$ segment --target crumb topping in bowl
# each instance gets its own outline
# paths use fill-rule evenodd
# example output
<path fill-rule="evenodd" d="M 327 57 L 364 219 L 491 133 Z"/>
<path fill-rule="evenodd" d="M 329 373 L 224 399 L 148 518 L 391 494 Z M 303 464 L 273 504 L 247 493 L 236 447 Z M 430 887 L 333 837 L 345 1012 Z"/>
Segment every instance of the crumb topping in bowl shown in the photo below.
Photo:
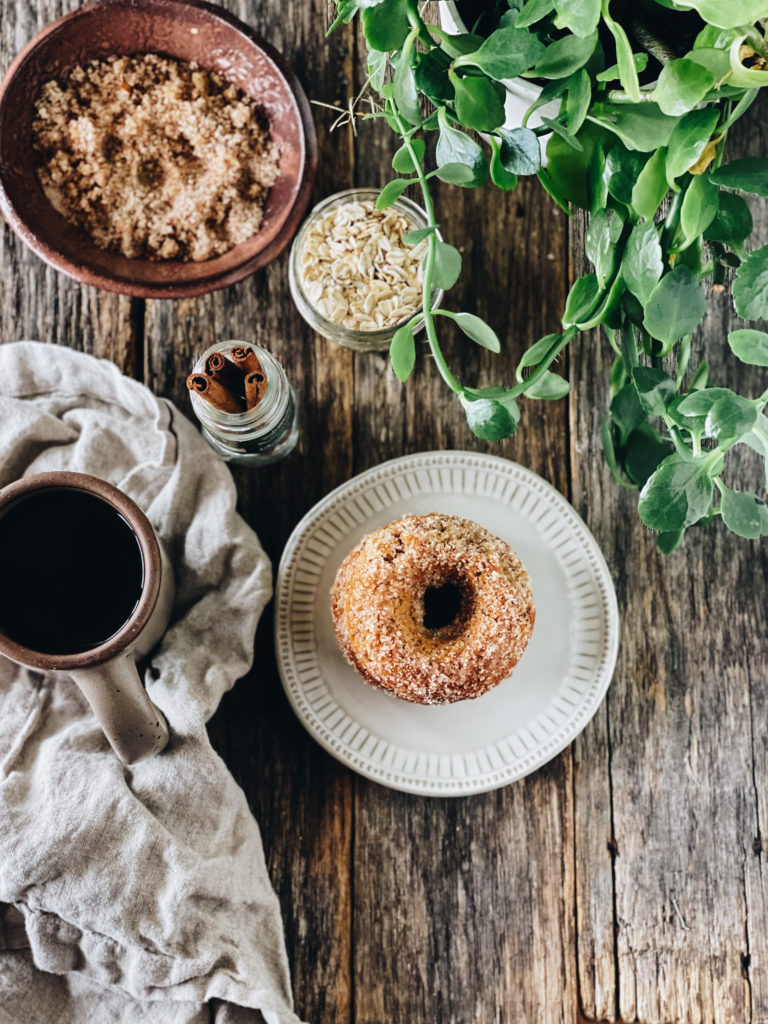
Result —
<path fill-rule="evenodd" d="M 33 131 L 40 162 L 37 172 L 50 203 L 68 220 L 85 229 L 100 247 L 121 252 L 125 256 L 164 260 L 201 261 L 222 254 L 259 231 L 268 190 L 279 176 L 279 150 L 271 139 L 265 117 L 253 100 L 218 74 L 203 70 L 195 64 L 151 54 L 111 57 L 75 68 L 64 82 L 48 81 L 38 95 Z"/>

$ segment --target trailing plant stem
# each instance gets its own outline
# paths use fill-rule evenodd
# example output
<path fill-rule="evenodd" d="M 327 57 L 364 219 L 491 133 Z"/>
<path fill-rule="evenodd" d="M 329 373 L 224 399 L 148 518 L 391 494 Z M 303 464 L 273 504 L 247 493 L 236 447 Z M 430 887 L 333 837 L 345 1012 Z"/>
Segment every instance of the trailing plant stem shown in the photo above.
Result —
<path fill-rule="evenodd" d="M 463 387 L 449 369 L 442 353 L 437 335 L 432 308 L 432 283 L 437 247 L 437 233 L 433 230 L 428 239 L 428 247 L 423 269 L 422 314 L 430 350 L 440 374 L 447 385 L 457 394 L 463 393 Z M 434 204 L 425 173 L 421 162 L 411 142 L 412 132 L 405 125 L 394 102 L 390 100 L 391 112 L 415 169 L 429 226 L 436 226 Z"/>

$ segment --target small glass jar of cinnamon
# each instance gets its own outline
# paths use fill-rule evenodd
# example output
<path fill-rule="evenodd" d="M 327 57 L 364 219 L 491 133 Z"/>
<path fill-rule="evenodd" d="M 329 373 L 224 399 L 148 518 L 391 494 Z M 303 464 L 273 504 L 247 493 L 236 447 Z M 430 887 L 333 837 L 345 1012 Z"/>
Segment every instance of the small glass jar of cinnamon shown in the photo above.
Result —
<path fill-rule="evenodd" d="M 279 362 L 266 349 L 234 340 L 217 343 L 206 350 L 198 360 L 187 381 L 193 410 L 200 421 L 203 435 L 210 446 L 226 461 L 252 467 L 273 463 L 285 457 L 296 447 L 299 436 L 297 395 Z"/>

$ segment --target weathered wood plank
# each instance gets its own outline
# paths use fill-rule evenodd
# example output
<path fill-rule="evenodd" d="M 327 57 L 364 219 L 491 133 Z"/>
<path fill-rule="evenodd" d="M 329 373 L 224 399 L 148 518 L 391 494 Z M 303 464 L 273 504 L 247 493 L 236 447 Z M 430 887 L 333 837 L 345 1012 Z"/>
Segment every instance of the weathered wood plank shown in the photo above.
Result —
<path fill-rule="evenodd" d="M 765 880 L 761 844 L 765 807 L 765 778 L 755 767 L 765 755 L 761 730 L 767 669 L 764 583 L 767 565 L 765 546 L 733 538 L 719 523 L 691 533 L 683 549 L 666 559 L 654 549 L 654 539 L 636 518 L 636 495 L 617 489 L 600 458 L 600 413 L 606 406 L 611 355 L 606 344 L 593 339 L 572 353 L 574 388 L 574 502 L 599 539 L 615 576 L 623 619 L 619 664 L 604 710 L 576 744 L 576 855 L 580 993 L 586 1017 L 612 1019 L 615 1007 L 625 1020 L 659 1024 L 765 1020 Z M 716 381 L 757 394 L 765 387 L 726 353 L 725 332 L 737 322 L 726 300 L 713 298 L 691 362 L 707 354 Z M 731 154 L 766 153 L 759 109 L 731 147 Z M 608 899 L 616 905 L 616 950 L 609 929 Z M 736 472 L 747 488 L 747 459 Z M 606 840 L 614 845 L 613 880 Z M 574 232 L 572 254 L 578 250 L 578 232 Z M 751 487 L 761 487 L 752 470 Z M 757 238 L 764 238 L 764 218 Z"/>
<path fill-rule="evenodd" d="M 428 800 L 397 794 L 360 779 L 356 784 L 354 858 L 354 937 L 355 1021 L 362 1024 L 396 1021 L 525 1024 L 571 1024 L 576 1018 L 571 757 L 568 752 L 535 776 L 503 791 L 461 800 Z M 444 237 L 461 249 L 465 266 L 459 283 L 446 300 L 447 307 L 477 313 L 493 324 L 502 339 L 503 353 L 496 357 L 440 326 L 450 364 L 463 380 L 476 386 L 514 381 L 514 368 L 526 346 L 545 333 L 557 330 L 565 296 L 565 218 L 544 198 L 535 183 L 525 182 L 512 194 L 441 187 L 437 193 L 437 215 Z M 535 469 L 568 494 L 567 404 L 526 403 L 519 434 L 509 442 L 489 446 L 470 433 L 462 410 L 423 351 L 412 379 L 402 387 L 389 367 L 387 354 L 357 356 L 355 367 L 355 469 L 359 471 L 394 456 L 427 449 L 468 449 L 505 455 Z M 356 184 L 379 187 L 388 179 L 396 140 L 381 122 L 358 126 Z"/>
<path fill-rule="evenodd" d="M 270 608 L 258 629 L 254 670 L 228 695 L 211 725 L 211 737 L 245 791 L 261 827 L 269 871 L 281 902 L 298 1012 L 309 1021 L 348 1021 L 351 1014 L 351 775 L 311 742 L 290 710 L 278 680 L 272 640 L 273 617 Z M 231 338 L 261 344 L 276 355 L 299 390 L 303 421 L 300 448 L 279 465 L 253 470 L 235 468 L 241 512 L 256 529 L 276 568 L 283 547 L 296 522 L 318 499 L 352 474 L 353 354 L 316 339 L 298 315 L 288 292 L 286 251 L 268 267 L 233 288 L 194 300 L 147 303 L 145 324 L 146 380 L 154 390 L 174 398 L 183 410 L 190 412 L 184 381 L 197 355 L 212 342 Z M 310 99 L 345 104 L 351 74 L 352 46 L 342 33 L 325 42 L 326 2 L 261 4 L 255 1 L 225 4 L 276 46 L 293 66 Z M 318 119 L 319 163 L 316 197 L 352 184 L 351 148 L 341 136 L 327 137 L 322 119 Z"/>

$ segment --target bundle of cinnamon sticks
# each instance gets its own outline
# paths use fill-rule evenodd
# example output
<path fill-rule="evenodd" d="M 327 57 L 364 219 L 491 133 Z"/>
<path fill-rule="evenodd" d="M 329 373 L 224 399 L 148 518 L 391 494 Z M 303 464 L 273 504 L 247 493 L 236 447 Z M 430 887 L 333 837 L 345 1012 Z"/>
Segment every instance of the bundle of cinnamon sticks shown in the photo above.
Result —
<path fill-rule="evenodd" d="M 203 372 L 190 374 L 187 380 L 188 390 L 196 392 L 216 409 L 230 413 L 240 413 L 254 408 L 265 395 L 267 387 L 267 378 L 254 350 L 249 346 L 234 346 L 227 352 L 215 352 L 208 356 L 204 365 Z"/>

